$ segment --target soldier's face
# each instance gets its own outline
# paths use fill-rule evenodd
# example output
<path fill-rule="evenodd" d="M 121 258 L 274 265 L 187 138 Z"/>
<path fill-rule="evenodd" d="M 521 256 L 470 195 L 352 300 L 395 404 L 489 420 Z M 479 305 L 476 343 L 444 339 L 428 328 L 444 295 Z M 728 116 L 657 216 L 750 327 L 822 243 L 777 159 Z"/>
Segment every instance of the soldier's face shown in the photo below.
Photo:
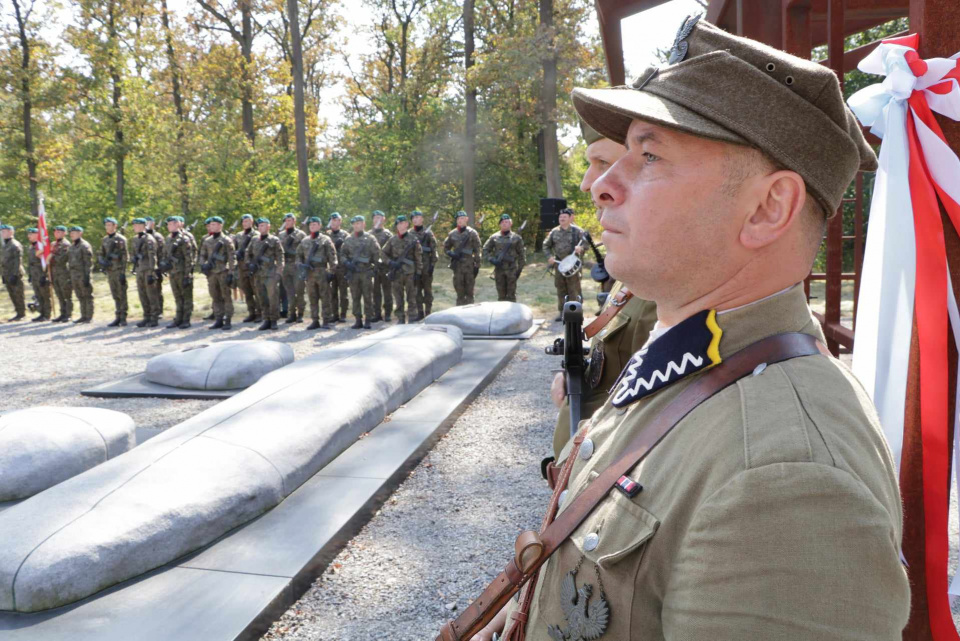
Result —
<path fill-rule="evenodd" d="M 253 220 L 248 218 L 245 218 L 241 220 L 241 225 L 244 230 L 246 230 L 252 228 L 253 224 Z"/>
<path fill-rule="evenodd" d="M 208 227 L 208 231 L 213 234 L 222 232 L 222 224 L 218 222 L 212 222 Z"/>
<path fill-rule="evenodd" d="M 364 231 L 365 227 L 365 222 L 360 221 L 352 223 L 354 233 L 360 233 Z"/>
<path fill-rule="evenodd" d="M 13 237 L 13 233 L 11 230 L 3 229 L 5 230 L 0 230 L 0 237 L 4 240 L 8 240 Z"/>
<path fill-rule="evenodd" d="M 64 238 L 64 232 L 60 230 L 55 230 L 54 232 L 54 236 L 56 240 L 60 240 Z"/>
<path fill-rule="evenodd" d="M 332 218 L 329 224 L 330 228 L 334 231 L 338 231 L 340 229 L 341 225 L 341 219 L 336 218 Z"/>
<path fill-rule="evenodd" d="M 167 228 L 169 233 L 170 232 L 179 231 L 179 223 L 176 221 L 171 221 L 167 223 Z"/>
<path fill-rule="evenodd" d="M 29 233 L 28 236 L 28 242 L 33 243 L 37 242 L 38 237 L 38 233 Z"/>
<path fill-rule="evenodd" d="M 146 229 L 146 225 L 144 224 L 135 223 L 133 226 L 134 232 L 139 234 L 140 233 L 144 233 L 145 229 Z"/>
<path fill-rule="evenodd" d="M 116 232 L 117 226 L 117 225 L 111 222 L 107 222 L 106 224 L 105 222 L 105 229 L 108 234 L 112 234 Z"/>
<path fill-rule="evenodd" d="M 258 230 L 260 234 L 268 234 L 270 229 L 270 224 L 268 223 L 260 223 L 258 226 Z"/>
<path fill-rule="evenodd" d="M 566 229 L 570 226 L 571 222 L 571 216 L 568 214 L 559 214 L 559 223 L 562 229 Z"/>
<path fill-rule="evenodd" d="M 372 221 L 373 226 L 375 229 L 379 229 L 383 227 L 384 220 L 383 218 L 379 216 L 375 216 Z"/>
<path fill-rule="evenodd" d="M 467 217 L 458 217 L 456 220 L 456 224 L 459 229 L 464 229 L 467 223 Z"/>
<path fill-rule="evenodd" d="M 505 232 L 510 231 L 512 227 L 512 220 L 500 220 L 500 231 Z"/>
<path fill-rule="evenodd" d="M 622 145 L 611 140 L 604 138 L 590 144 L 585 151 L 588 163 L 588 168 L 582 180 L 580 187 L 581 191 L 590 193 L 593 183 L 626 153 L 626 148 Z M 597 208 L 597 218 L 600 218 L 600 209 L 595 200 L 594 204 Z"/>
<path fill-rule="evenodd" d="M 314 222 L 313 222 L 309 224 L 309 229 L 311 233 L 317 233 L 319 232 L 321 227 L 320 223 Z"/>
<path fill-rule="evenodd" d="M 70 231 L 69 234 L 71 241 L 75 241 L 81 237 L 82 233 L 77 231 Z"/>
<path fill-rule="evenodd" d="M 284 221 L 284 229 L 289 229 L 294 227 L 296 223 L 295 219 L 291 218 L 285 218 Z"/>
<path fill-rule="evenodd" d="M 667 304 L 696 300 L 705 291 L 712 291 L 732 278 L 744 260 L 732 254 L 740 251 L 739 235 L 742 222 L 735 215 L 736 196 L 731 196 L 725 186 L 728 174 L 726 166 L 728 156 L 726 144 L 687 134 L 634 119 L 629 129 L 625 154 L 594 183 L 591 190 L 594 200 L 601 209 L 602 239 L 607 249 L 605 265 L 610 274 L 622 281 L 638 296 Z"/>
<path fill-rule="evenodd" d="M 397 223 L 397 230 L 398 234 L 402 235 L 406 233 L 409 227 L 409 221 L 401 221 Z"/>
<path fill-rule="evenodd" d="M 421 227 L 423 224 L 423 218 L 421 215 L 417 215 L 412 217 L 412 224 L 417 227 Z"/>

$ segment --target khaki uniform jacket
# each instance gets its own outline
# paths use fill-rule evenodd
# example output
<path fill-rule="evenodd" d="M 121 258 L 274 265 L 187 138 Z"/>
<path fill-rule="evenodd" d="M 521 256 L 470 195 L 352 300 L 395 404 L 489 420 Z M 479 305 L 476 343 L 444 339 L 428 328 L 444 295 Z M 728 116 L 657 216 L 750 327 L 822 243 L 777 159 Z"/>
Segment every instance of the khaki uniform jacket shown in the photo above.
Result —
<path fill-rule="evenodd" d="M 71 275 L 78 275 L 82 277 L 89 278 L 92 272 L 93 256 L 93 251 L 91 245 L 81 237 L 76 241 L 71 243 L 68 256 L 69 256 L 68 264 Z"/>
<path fill-rule="evenodd" d="M 23 246 L 14 238 L 7 240 L 0 240 L 2 244 L 2 248 L 0 248 L 0 274 L 6 280 L 24 276 L 24 271 L 22 266 Z"/>
<path fill-rule="evenodd" d="M 449 232 L 444 242 L 444 252 L 459 252 L 459 257 L 451 259 L 452 266 L 470 266 L 474 268 L 479 268 L 481 264 L 482 252 L 482 245 L 478 234 L 472 227 L 466 226 L 462 231 L 456 226 Z"/>
<path fill-rule="evenodd" d="M 571 225 L 566 231 L 559 226 L 552 229 L 549 233 L 543 244 L 543 252 L 547 257 L 554 256 L 558 262 L 573 253 L 575 248 L 585 236 L 585 232 L 575 225 Z"/>
<path fill-rule="evenodd" d="M 657 320 L 656 303 L 633 296 L 623 307 L 591 340 L 581 406 L 581 415 L 583 419 L 589 418 L 603 406 L 609 396 L 609 392 L 633 354 L 643 348 Z M 557 456 L 570 437 L 569 405 L 565 400 L 559 412 L 553 440 L 554 456 Z M 623 285 L 619 282 L 614 285 L 601 312 L 611 305 Z"/>
<path fill-rule="evenodd" d="M 495 265 L 495 270 L 515 272 L 522 270 L 525 264 L 525 254 L 522 236 L 511 231 L 506 234 L 499 232 L 491 236 L 484 245 L 483 252 L 485 258 L 492 263 L 491 259 L 500 259 L 499 263 Z"/>
<path fill-rule="evenodd" d="M 111 235 L 107 235 L 102 238 L 98 256 L 98 260 L 104 272 L 119 272 L 124 273 L 126 269 L 127 257 L 127 240 L 119 231 Z"/>
<path fill-rule="evenodd" d="M 58 240 L 52 240 L 51 252 L 51 264 L 52 272 L 55 277 L 60 276 L 69 276 L 69 253 L 71 242 L 65 238 Z"/>
<path fill-rule="evenodd" d="M 644 489 L 631 499 L 615 488 L 542 568 L 527 630 L 529 641 L 548 641 L 548 626 L 566 627 L 561 588 L 567 574 L 580 564 L 574 581 L 578 590 L 592 584 L 592 601 L 599 596 L 598 571 L 611 616 L 603 638 L 612 641 L 808 641 L 818 640 L 899 641 L 910 610 L 909 585 L 899 557 L 902 513 L 895 466 L 873 407 L 861 385 L 841 362 L 818 354 L 771 365 L 720 392 L 688 415 L 629 476 Z M 575 461 L 568 493 L 576 496 L 668 402 L 696 378 L 695 373 L 618 410 L 609 402 L 591 419 L 587 436 L 594 445 L 593 455 Z M 722 359 L 772 334 L 798 331 L 824 339 L 808 307 L 800 284 L 787 292 L 716 317 L 723 333 L 718 346 Z"/>
<path fill-rule="evenodd" d="M 337 252 L 332 242 L 328 236 L 319 232 L 315 238 L 311 235 L 307 236 L 298 246 L 296 261 L 298 265 L 308 265 L 308 276 L 326 276 L 323 272 L 325 268 L 331 273 L 335 272 L 338 264 Z"/>
<path fill-rule="evenodd" d="M 131 241 L 131 260 L 133 260 L 138 273 L 148 274 L 156 271 L 158 264 L 158 248 L 154 237 L 149 232 L 145 232 L 135 235 Z"/>
<path fill-rule="evenodd" d="M 170 263 L 169 273 L 181 275 L 192 274 L 194 266 L 196 254 L 194 246 L 189 237 L 185 236 L 182 232 L 172 232 L 165 241 L 163 252 L 164 259 Z"/>
<path fill-rule="evenodd" d="M 269 234 L 264 238 L 258 233 L 247 247 L 244 262 L 248 265 L 256 261 L 259 267 L 254 276 L 267 276 L 273 274 L 277 276 L 282 276 L 285 260 L 280 240 L 277 236 Z"/>
<path fill-rule="evenodd" d="M 236 266 L 236 259 L 234 245 L 229 236 L 222 233 L 218 235 L 208 235 L 203 241 L 200 251 L 199 260 L 202 267 L 209 263 L 210 267 L 209 273 L 215 274 L 225 272 L 232 272 Z"/>
<path fill-rule="evenodd" d="M 379 265 L 381 258 L 381 251 L 380 246 L 375 237 L 367 232 L 363 232 L 359 235 L 353 234 L 345 239 L 341 248 L 341 258 L 344 264 L 350 262 L 349 271 L 354 274 L 370 272 Z"/>
<path fill-rule="evenodd" d="M 411 227 L 410 231 L 416 235 L 421 246 L 422 260 L 422 265 L 425 272 L 433 273 L 431 269 L 438 260 L 438 244 L 436 238 L 431 229 L 422 226 L 420 227 Z"/>
<path fill-rule="evenodd" d="M 416 235 L 409 230 L 403 236 L 397 235 L 392 237 L 383 248 L 382 252 L 385 259 L 392 271 L 408 274 L 422 273 L 422 252 Z M 392 260 L 400 263 L 398 269 L 394 270 L 389 264 Z"/>

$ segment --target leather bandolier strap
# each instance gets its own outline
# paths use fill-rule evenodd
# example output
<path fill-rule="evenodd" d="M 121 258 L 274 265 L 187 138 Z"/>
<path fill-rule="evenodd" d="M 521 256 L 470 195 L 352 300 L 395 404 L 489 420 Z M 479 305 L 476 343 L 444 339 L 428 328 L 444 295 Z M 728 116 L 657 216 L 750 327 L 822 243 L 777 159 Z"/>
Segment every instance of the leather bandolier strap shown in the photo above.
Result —
<path fill-rule="evenodd" d="M 753 372 L 761 363 L 772 364 L 795 358 L 819 354 L 830 356 L 825 347 L 812 336 L 799 333 L 784 333 L 761 340 L 736 353 L 695 379 L 639 432 L 616 460 L 609 466 L 574 499 L 567 509 L 554 520 L 560 493 L 567 483 L 572 465 L 589 423 L 575 438 L 572 452 L 567 458 L 549 505 L 540 534 L 530 531 L 522 532 L 516 541 L 514 557 L 494 580 L 459 616 L 441 629 L 436 641 L 459 641 L 468 640 L 486 626 L 524 585 L 530 582 L 529 595 L 524 601 L 531 601 L 537 573 L 548 559 L 612 490 L 620 477 L 627 474 L 641 462 L 684 417 L 709 398 Z M 518 638 L 522 638 L 527 613 L 522 607 L 515 619 L 521 627 Z"/>
<path fill-rule="evenodd" d="M 607 307 L 588 325 L 583 330 L 587 339 L 591 339 L 595 335 L 604 327 L 621 311 L 623 306 L 635 295 L 624 286 L 618 292 Z"/>

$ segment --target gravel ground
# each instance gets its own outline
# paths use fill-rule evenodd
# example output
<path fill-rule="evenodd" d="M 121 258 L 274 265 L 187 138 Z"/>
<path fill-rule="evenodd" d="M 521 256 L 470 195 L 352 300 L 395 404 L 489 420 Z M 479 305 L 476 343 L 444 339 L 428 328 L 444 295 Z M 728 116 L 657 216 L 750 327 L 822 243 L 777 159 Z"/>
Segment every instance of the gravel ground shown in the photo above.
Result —
<path fill-rule="evenodd" d="M 500 570 L 512 554 L 513 542 L 519 531 L 537 527 L 550 493 L 540 476 L 539 463 L 548 451 L 556 412 L 545 392 L 560 360 L 544 354 L 543 349 L 556 335 L 542 329 L 533 340 L 523 342 L 516 356 L 460 418 L 356 538 L 347 545 L 309 591 L 274 624 L 263 639 L 328 641 L 433 640 L 441 625 L 467 605 Z"/>

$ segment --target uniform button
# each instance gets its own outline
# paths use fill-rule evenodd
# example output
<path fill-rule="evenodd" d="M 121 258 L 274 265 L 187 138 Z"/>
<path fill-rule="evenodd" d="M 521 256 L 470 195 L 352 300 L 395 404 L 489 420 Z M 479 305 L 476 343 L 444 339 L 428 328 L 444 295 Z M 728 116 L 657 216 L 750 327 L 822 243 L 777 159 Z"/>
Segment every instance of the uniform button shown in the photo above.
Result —
<path fill-rule="evenodd" d="M 568 490 L 565 490 L 561 492 L 559 499 L 558 506 L 562 506 L 564 504 L 568 494 Z"/>
<path fill-rule="evenodd" d="M 755 377 L 761 374 L 766 368 L 767 367 L 767 363 L 763 362 L 756 366 L 751 375 Z"/>
<path fill-rule="evenodd" d="M 608 330 L 604 329 L 600 332 L 600 337 L 604 337 L 607 333 L 607 331 Z"/>
<path fill-rule="evenodd" d="M 593 551 L 598 546 L 599 540 L 599 535 L 596 533 L 590 533 L 585 537 L 583 545 L 585 551 Z"/>
<path fill-rule="evenodd" d="M 581 445 L 579 452 L 580 457 L 584 460 L 589 460 L 594 452 L 594 445 L 592 439 L 585 439 Z"/>

